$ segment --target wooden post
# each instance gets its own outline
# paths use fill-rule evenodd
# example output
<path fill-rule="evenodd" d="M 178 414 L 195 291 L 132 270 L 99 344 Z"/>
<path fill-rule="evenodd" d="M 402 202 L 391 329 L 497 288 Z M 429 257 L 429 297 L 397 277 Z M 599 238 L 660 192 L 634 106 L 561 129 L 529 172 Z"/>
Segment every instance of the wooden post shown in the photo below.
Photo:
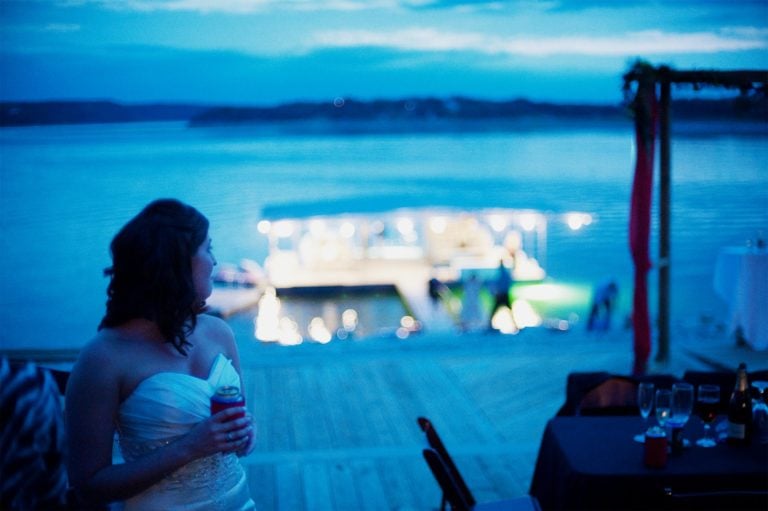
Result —
<path fill-rule="evenodd" d="M 710 86 L 729 89 L 737 88 L 743 91 L 768 89 L 768 70 L 744 70 L 722 71 L 711 70 L 675 71 L 666 66 L 655 68 L 655 83 L 660 85 L 659 117 L 660 163 L 659 232 L 658 285 L 658 350 L 656 360 L 662 362 L 668 361 L 670 354 L 669 324 L 670 258 L 670 192 L 671 188 L 670 139 L 670 87 L 672 83 Z M 629 91 L 631 82 L 639 82 L 651 68 L 650 63 L 638 62 L 624 77 L 625 90 Z"/>
<path fill-rule="evenodd" d="M 670 86 L 669 67 L 660 67 L 658 77 L 660 87 L 659 136 L 660 140 L 659 227 L 658 292 L 658 350 L 656 356 L 656 361 L 665 362 L 669 360 L 670 347 L 669 330 L 669 310 L 670 302 L 669 298 L 670 254 L 670 208 L 671 200 L 670 196 L 671 180 L 670 151 Z"/>

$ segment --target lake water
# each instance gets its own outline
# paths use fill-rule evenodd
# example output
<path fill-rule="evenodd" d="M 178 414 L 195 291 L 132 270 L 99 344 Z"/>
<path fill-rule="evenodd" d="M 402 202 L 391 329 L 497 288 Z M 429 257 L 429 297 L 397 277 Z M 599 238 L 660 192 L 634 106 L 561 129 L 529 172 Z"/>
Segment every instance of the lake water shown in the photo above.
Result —
<path fill-rule="evenodd" d="M 0 220 L 2 227 L 0 315 L 2 348 L 78 348 L 92 336 L 104 309 L 106 280 L 101 271 L 109 265 L 108 244 L 117 230 L 150 200 L 168 195 L 192 203 L 211 219 L 215 253 L 220 262 L 236 262 L 245 257 L 263 261 L 267 243 L 256 230 L 261 208 L 267 204 L 383 194 L 410 197 L 462 197 L 475 202 L 486 200 L 511 207 L 533 207 L 555 212 L 578 210 L 592 212 L 597 220 L 583 231 L 571 232 L 564 224 L 550 223 L 545 268 L 555 280 L 591 286 L 613 277 L 620 285 L 620 314 L 627 315 L 631 301 L 632 266 L 627 246 L 628 209 L 634 161 L 633 132 L 630 121 L 625 124 L 551 125 L 493 131 L 445 131 L 437 133 L 280 133 L 263 129 L 189 128 L 184 123 L 160 123 L 10 128 L 0 129 Z M 709 125 L 676 126 L 672 149 L 672 324 L 674 332 L 696 327 L 703 315 L 725 322 L 725 305 L 712 290 L 712 272 L 719 247 L 743 244 L 760 230 L 768 237 L 768 130 L 764 124 L 757 132 L 739 133 Z M 656 272 L 650 271 L 651 307 L 655 309 Z M 657 210 L 654 206 L 652 257 L 656 255 Z"/>

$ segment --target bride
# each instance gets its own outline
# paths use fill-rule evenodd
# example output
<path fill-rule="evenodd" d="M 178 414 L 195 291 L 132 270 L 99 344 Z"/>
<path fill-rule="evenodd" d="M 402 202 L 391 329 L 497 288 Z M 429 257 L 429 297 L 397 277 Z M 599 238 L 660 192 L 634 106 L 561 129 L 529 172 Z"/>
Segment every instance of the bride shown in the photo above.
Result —
<path fill-rule="evenodd" d="M 211 276 L 215 262 L 208 233 L 208 220 L 194 208 L 173 199 L 161 199 L 151 203 L 119 231 L 110 245 L 113 265 L 104 272 L 110 277 L 106 313 L 95 336 L 80 353 L 69 380 L 65 408 L 69 457 L 68 468 L 70 483 L 84 507 L 103 506 L 111 502 L 124 501 L 125 510 L 206 510 L 211 509 L 244 510 L 255 508 L 249 494 L 245 473 L 238 459 L 254 450 L 255 426 L 251 415 L 243 408 L 232 408 L 210 416 L 210 399 L 218 386 L 234 385 L 242 389 L 239 360 L 233 333 L 223 320 L 200 313 L 212 290 Z M 113 442 L 116 432 L 124 463 L 113 463 Z"/>

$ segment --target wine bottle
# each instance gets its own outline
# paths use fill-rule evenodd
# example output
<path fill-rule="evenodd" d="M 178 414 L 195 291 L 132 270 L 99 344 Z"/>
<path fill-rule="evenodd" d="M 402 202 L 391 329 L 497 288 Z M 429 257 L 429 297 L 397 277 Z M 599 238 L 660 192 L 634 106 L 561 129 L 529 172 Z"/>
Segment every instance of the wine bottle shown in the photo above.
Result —
<path fill-rule="evenodd" d="M 742 362 L 739 366 L 737 372 L 737 379 L 730 400 L 728 410 L 728 425 L 727 442 L 731 445 L 745 445 L 749 444 L 751 439 L 752 420 L 752 410 L 746 364 Z"/>

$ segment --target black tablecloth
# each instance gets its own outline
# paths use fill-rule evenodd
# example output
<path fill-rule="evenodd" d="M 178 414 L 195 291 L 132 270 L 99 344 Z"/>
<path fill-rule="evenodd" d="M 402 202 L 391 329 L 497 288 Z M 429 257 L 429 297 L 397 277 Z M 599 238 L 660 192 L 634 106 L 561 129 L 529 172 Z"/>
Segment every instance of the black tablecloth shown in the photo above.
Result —
<path fill-rule="evenodd" d="M 646 468 L 643 462 L 644 445 L 633 441 L 632 437 L 644 429 L 641 417 L 557 417 L 549 421 L 544 433 L 531 486 L 531 494 L 538 498 L 543 510 L 570 509 L 640 509 L 717 507 L 716 502 L 732 502 L 734 507 L 746 504 L 768 509 L 768 501 L 764 495 L 717 496 L 681 498 L 671 498 L 665 495 L 670 488 L 674 495 L 720 491 L 768 491 L 768 446 L 754 444 L 748 447 L 734 447 L 723 444 L 707 449 L 696 446 L 693 442 L 703 434 L 703 426 L 699 419 L 692 416 L 683 433 L 694 444 L 679 455 L 669 455 L 667 466 L 662 469 Z"/>

